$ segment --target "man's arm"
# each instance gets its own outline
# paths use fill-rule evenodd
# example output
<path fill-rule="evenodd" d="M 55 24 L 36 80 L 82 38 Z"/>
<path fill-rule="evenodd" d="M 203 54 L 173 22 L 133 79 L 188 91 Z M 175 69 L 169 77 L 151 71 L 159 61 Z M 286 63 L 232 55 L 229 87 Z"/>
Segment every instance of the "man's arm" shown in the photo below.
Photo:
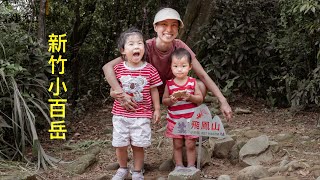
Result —
<path fill-rule="evenodd" d="M 124 61 L 119 57 L 109 62 L 102 67 L 105 77 L 105 78 L 113 90 L 119 93 L 123 92 L 123 91 L 116 77 L 114 70 L 114 66 Z M 123 93 L 123 97 L 119 98 L 118 100 L 122 102 L 123 103 L 121 103 L 124 108 L 129 111 L 135 111 L 136 106 L 137 107 L 136 103 L 130 98 L 132 97 L 125 93 Z"/>
<path fill-rule="evenodd" d="M 124 61 L 120 58 L 122 57 L 119 57 L 109 62 L 102 67 L 105 77 L 108 83 L 114 91 L 121 92 L 123 91 L 116 77 L 116 75 L 114 71 L 114 66 Z"/>
<path fill-rule="evenodd" d="M 193 60 L 192 58 L 192 66 L 195 73 L 198 77 L 205 85 L 218 99 L 220 103 L 220 108 L 225 118 L 229 121 L 232 117 L 232 112 L 231 108 L 226 99 L 223 95 L 218 87 L 214 82 L 208 75 L 204 70 L 200 63 L 199 62 L 195 57 Z"/>
<path fill-rule="evenodd" d="M 120 99 L 124 97 L 124 93 L 122 91 L 120 92 L 114 91 L 111 87 L 110 89 L 110 96 L 115 99 Z"/>

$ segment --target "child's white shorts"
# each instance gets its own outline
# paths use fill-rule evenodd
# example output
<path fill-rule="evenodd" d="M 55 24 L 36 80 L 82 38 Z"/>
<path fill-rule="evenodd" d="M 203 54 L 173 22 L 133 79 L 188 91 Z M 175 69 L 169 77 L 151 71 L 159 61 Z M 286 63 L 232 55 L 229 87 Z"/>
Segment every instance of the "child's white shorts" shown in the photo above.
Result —
<path fill-rule="evenodd" d="M 139 147 L 147 147 L 151 145 L 151 134 L 150 119 L 148 118 L 129 118 L 121 116 L 118 116 L 114 115 L 112 119 L 113 125 L 113 136 L 112 145 L 115 147 L 122 147 L 131 145 Z"/>

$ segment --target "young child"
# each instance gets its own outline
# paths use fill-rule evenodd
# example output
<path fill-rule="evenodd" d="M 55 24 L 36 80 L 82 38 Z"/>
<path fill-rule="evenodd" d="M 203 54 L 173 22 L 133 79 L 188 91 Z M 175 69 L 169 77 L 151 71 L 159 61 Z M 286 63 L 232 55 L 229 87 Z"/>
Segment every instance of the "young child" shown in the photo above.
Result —
<path fill-rule="evenodd" d="M 112 111 L 113 115 L 112 121 L 113 123 L 113 137 L 112 144 L 116 149 L 117 160 L 118 160 L 120 167 L 112 179 L 115 180 L 122 180 L 126 178 L 128 174 L 127 162 L 128 156 L 127 149 L 130 144 L 133 151 L 134 169 L 132 176 L 133 180 L 144 179 L 143 174 L 141 171 L 144 163 L 144 148 L 145 148 L 151 145 L 151 136 L 150 119 L 153 117 L 155 124 L 160 120 L 160 102 L 157 87 L 162 84 L 160 77 L 156 69 L 150 64 L 145 61 L 145 46 L 143 36 L 141 32 L 135 28 L 131 28 L 121 34 L 117 44 L 120 51 L 123 62 L 116 65 L 114 69 L 116 76 L 122 87 L 121 91 L 114 91 L 112 88 L 110 94 L 115 100 Z M 130 112 L 125 109 L 118 100 L 124 94 L 129 94 L 137 104 L 136 112 Z M 153 102 L 154 113 L 152 113 L 152 104 Z"/>
<path fill-rule="evenodd" d="M 173 139 L 173 148 L 174 158 L 176 165 L 175 170 L 178 169 L 184 168 L 182 157 L 182 151 L 184 141 L 185 145 L 187 154 L 187 167 L 191 169 L 195 169 L 196 153 L 196 144 L 197 136 L 193 136 L 185 135 L 187 136 L 173 134 L 173 129 L 175 125 L 179 120 L 191 118 L 197 105 L 202 103 L 203 99 L 200 89 L 197 83 L 196 79 L 188 76 L 189 71 L 192 69 L 191 59 L 191 55 L 187 50 L 182 48 L 178 48 L 172 53 L 171 58 L 171 68 L 174 78 L 166 81 L 166 84 L 164 92 L 162 101 L 164 105 L 168 106 L 167 122 L 167 127 L 166 136 Z"/>
<path fill-rule="evenodd" d="M 179 28 L 183 28 L 184 25 L 178 12 L 171 8 L 164 8 L 157 12 L 154 18 L 153 26 L 157 36 L 153 38 L 146 41 L 148 54 L 147 62 L 151 63 L 158 71 L 163 82 L 164 83 L 168 80 L 174 77 L 170 69 L 170 65 L 169 61 L 171 53 L 178 48 L 185 48 L 191 54 L 193 70 L 199 79 L 198 84 L 200 88 L 202 95 L 205 96 L 207 89 L 213 93 L 218 99 L 220 103 L 220 108 L 222 113 L 228 121 L 232 116 L 232 110 L 228 103 L 226 99 L 221 92 L 218 87 L 208 75 L 200 64 L 192 50 L 183 42 L 175 37 L 179 36 L 178 35 Z M 117 90 L 121 89 L 117 80 L 114 73 L 113 68 L 117 63 L 122 63 L 122 58 L 119 57 L 109 62 L 103 66 L 103 70 L 108 82 L 113 89 Z M 124 103 L 122 105 L 127 109 L 131 111 L 135 111 L 136 105 L 129 95 L 125 95 L 120 97 Z M 165 84 L 158 88 L 161 98 L 164 91 Z"/>

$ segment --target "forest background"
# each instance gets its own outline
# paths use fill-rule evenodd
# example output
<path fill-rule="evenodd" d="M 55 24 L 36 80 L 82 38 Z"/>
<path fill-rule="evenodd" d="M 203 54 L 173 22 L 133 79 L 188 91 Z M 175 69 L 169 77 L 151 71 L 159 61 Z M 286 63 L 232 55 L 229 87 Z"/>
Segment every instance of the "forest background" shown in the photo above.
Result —
<path fill-rule="evenodd" d="M 130 27 L 135 26 L 142 30 L 146 39 L 151 38 L 155 36 L 152 24 L 155 13 L 162 7 L 171 7 L 180 12 L 185 24 L 185 28 L 181 30 L 179 37 L 191 47 L 197 55 L 198 59 L 212 79 L 217 83 L 226 97 L 232 102 L 235 94 L 249 95 L 255 98 L 263 99 L 270 108 L 290 107 L 292 113 L 311 108 L 319 112 L 320 102 L 320 2 L 316 0 L 243 0 L 166 0 L 94 0 L 90 1 L 80 0 L 2 0 L 0 4 L 0 139 L 0 160 L 20 160 L 34 163 L 38 168 L 45 167 L 55 159 L 47 155 L 42 147 L 38 137 L 39 131 L 46 131 L 50 128 L 49 107 L 48 99 L 53 96 L 48 92 L 49 84 L 57 78 L 51 74 L 52 70 L 49 61 L 51 55 L 48 51 L 48 36 L 53 33 L 56 35 L 67 34 L 67 49 L 63 57 L 66 61 L 63 80 L 67 86 L 68 91 L 61 94 L 61 98 L 67 99 L 67 116 L 68 126 L 72 126 L 72 120 L 85 114 L 89 108 L 96 108 L 111 100 L 109 96 L 109 86 L 104 80 L 102 66 L 119 55 L 116 46 L 116 39 L 122 31 Z M 32 157 L 28 156 L 26 152 L 28 147 L 32 147 L 33 151 Z M 62 54 L 54 53 L 55 58 Z"/>

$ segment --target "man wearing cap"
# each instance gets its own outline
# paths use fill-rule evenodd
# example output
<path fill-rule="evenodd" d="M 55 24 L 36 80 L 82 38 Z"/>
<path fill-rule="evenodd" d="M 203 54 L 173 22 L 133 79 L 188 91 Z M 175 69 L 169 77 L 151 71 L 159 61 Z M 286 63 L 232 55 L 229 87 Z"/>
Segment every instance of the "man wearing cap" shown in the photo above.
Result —
<path fill-rule="evenodd" d="M 174 77 L 171 71 L 170 66 L 170 56 L 173 51 L 177 48 L 184 48 L 189 51 L 192 57 L 192 64 L 193 70 L 199 79 L 198 83 L 204 98 L 207 89 L 212 92 L 218 99 L 220 103 L 220 108 L 225 118 L 229 121 L 232 116 L 232 111 L 226 99 L 221 92 L 217 86 L 204 70 L 203 68 L 197 59 L 194 53 L 185 43 L 178 39 L 174 39 L 178 36 L 178 29 L 185 27 L 177 11 L 171 8 L 163 8 L 156 14 L 153 23 L 154 29 L 157 33 L 157 37 L 155 37 L 146 41 L 147 47 L 146 49 L 147 53 L 147 61 L 153 65 L 158 71 L 163 82 L 162 86 L 158 87 L 159 93 L 161 99 L 163 94 L 166 80 L 172 79 Z M 116 78 L 113 68 L 116 64 L 122 62 L 122 58 L 116 58 L 103 66 L 103 70 L 106 78 L 111 87 L 116 91 L 122 92 L 122 90 Z M 130 96 L 125 94 L 122 98 L 123 106 L 128 110 L 134 111 L 137 106 Z"/>

